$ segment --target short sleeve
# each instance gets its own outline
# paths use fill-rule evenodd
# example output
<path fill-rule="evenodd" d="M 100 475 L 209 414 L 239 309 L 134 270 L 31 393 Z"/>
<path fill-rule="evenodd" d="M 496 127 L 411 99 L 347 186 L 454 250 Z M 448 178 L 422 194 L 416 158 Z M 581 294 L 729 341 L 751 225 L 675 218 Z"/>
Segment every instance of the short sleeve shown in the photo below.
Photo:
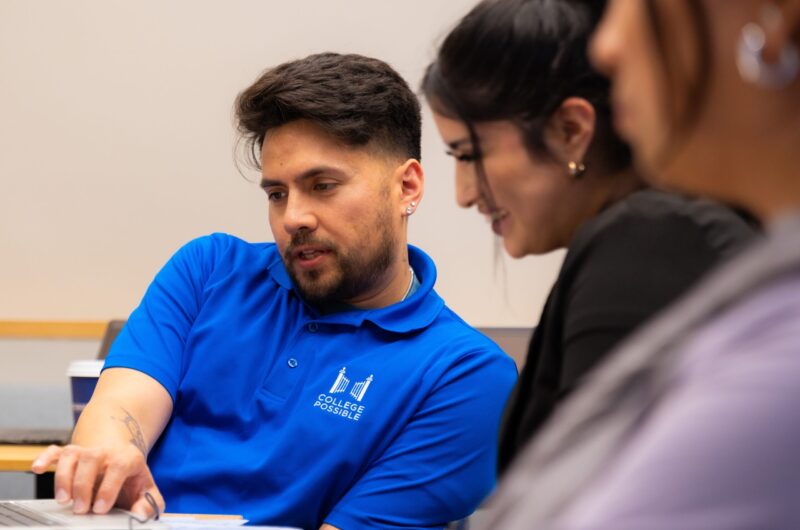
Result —
<path fill-rule="evenodd" d="M 346 494 L 325 519 L 326 523 L 344 529 L 367 528 L 441 528 L 449 522 L 467 517 L 491 490 L 495 482 L 496 442 L 501 412 L 516 379 L 516 369 L 512 359 L 497 350 L 464 355 L 458 363 L 443 370 L 440 379 L 407 426 Z"/>
<path fill-rule="evenodd" d="M 113 345 L 104 365 L 104 369 L 118 367 L 130 368 L 143 372 L 157 380 L 175 401 L 180 378 L 183 352 L 186 338 L 202 304 L 204 285 L 213 267 L 215 254 L 223 242 L 222 237 L 216 235 L 197 239 L 180 248 L 159 272 L 147 290 L 140 304 L 132 313 Z"/>

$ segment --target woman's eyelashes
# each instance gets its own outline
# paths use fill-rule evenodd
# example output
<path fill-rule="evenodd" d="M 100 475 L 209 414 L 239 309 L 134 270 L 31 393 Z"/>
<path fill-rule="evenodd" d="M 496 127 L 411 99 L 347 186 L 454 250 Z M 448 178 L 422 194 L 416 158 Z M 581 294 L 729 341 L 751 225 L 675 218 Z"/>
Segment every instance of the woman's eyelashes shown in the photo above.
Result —
<path fill-rule="evenodd" d="M 472 163 L 476 161 L 478 157 L 473 153 L 456 152 L 449 150 L 445 154 L 454 158 L 459 162 L 468 163 Z"/>

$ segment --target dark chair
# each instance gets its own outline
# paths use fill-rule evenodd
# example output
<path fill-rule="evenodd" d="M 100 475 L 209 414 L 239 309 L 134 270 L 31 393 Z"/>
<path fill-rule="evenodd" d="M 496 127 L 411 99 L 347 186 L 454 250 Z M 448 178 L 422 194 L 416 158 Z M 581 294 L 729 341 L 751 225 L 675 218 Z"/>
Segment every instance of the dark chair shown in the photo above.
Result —
<path fill-rule="evenodd" d="M 98 351 L 97 359 L 105 359 L 115 339 L 126 323 L 126 320 L 117 319 L 109 321 L 104 333 L 100 346 L 99 353 Z"/>

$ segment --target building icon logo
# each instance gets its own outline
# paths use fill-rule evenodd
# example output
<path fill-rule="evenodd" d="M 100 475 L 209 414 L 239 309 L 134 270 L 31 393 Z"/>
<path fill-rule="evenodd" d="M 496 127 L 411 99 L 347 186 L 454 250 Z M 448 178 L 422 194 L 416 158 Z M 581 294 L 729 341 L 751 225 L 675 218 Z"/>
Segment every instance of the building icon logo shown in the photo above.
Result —
<path fill-rule="evenodd" d="M 345 377 L 346 369 L 344 366 L 340 371 L 335 381 L 329 391 L 329 394 L 341 393 L 345 392 L 349 384 L 349 378 Z"/>
<path fill-rule="evenodd" d="M 373 373 L 363 381 L 356 381 L 352 384 L 346 373 L 346 367 L 342 367 L 328 392 L 318 394 L 313 404 L 313 408 L 353 422 L 359 422 L 368 407 L 362 401 L 373 380 Z"/>
<path fill-rule="evenodd" d="M 354 397 L 358 402 L 361 402 L 370 385 L 373 380 L 373 375 L 371 374 L 365 381 L 356 382 L 350 392 L 350 395 Z"/>
<path fill-rule="evenodd" d="M 346 375 L 346 368 L 344 367 L 339 371 L 338 375 L 330 389 L 328 394 L 346 393 L 350 380 Z M 371 374 L 365 381 L 357 381 L 353 386 L 349 394 L 359 402 L 361 402 L 369 387 L 373 379 L 373 375 Z"/>

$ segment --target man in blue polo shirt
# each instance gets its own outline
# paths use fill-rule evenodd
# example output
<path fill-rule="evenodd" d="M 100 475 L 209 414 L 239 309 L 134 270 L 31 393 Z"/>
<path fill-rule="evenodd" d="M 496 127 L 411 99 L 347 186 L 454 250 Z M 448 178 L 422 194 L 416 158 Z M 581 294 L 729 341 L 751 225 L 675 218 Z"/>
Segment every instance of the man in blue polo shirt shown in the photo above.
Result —
<path fill-rule="evenodd" d="M 57 460 L 56 497 L 79 513 L 104 513 L 115 503 L 146 514 L 166 503 L 173 512 L 240 513 L 253 522 L 313 528 L 437 528 L 469 514 L 494 485 L 495 441 L 501 410 L 516 377 L 515 365 L 498 347 L 460 320 L 433 290 L 437 272 L 430 258 L 406 242 L 407 223 L 423 196 L 419 104 L 403 79 L 385 63 L 357 55 L 319 54 L 270 69 L 238 97 L 236 108 L 240 128 L 261 169 L 275 243 L 248 243 L 223 233 L 199 238 L 182 247 L 160 271 L 113 346 L 95 392 L 78 423 L 71 446 L 49 448 L 33 466 L 38 472 Z"/>

